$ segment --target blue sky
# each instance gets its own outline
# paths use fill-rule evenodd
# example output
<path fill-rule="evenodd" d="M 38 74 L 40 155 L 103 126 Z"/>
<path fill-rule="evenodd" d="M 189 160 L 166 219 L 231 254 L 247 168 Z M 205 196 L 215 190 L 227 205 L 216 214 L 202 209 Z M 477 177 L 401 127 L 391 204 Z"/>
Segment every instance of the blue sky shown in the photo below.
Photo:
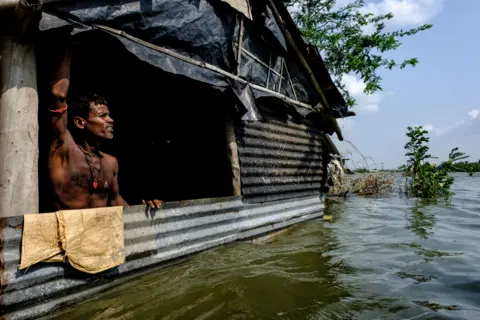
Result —
<path fill-rule="evenodd" d="M 480 0 L 367 0 L 367 10 L 378 13 L 391 12 L 395 15 L 390 27 L 405 28 L 424 23 L 433 23 L 433 28 L 403 40 L 403 46 L 388 55 L 400 60 L 412 57 L 419 58 L 419 64 L 414 68 L 381 72 L 384 91 L 367 97 L 362 93 L 363 83 L 353 76 L 349 75 L 343 80 L 359 103 L 353 110 L 357 112 L 357 116 L 339 121 L 346 139 L 352 142 L 367 158 L 368 164 L 393 168 L 402 164 L 405 160 L 403 147 L 406 141 L 405 133 L 407 126 L 422 125 L 428 130 L 431 140 L 431 154 L 444 159 L 452 148 L 457 146 L 471 156 L 472 161 L 480 161 L 480 80 L 480 22 L 477 17 L 480 10 Z M 347 143 L 341 142 L 333 138 L 341 152 L 351 159 L 350 167 L 364 167 L 359 153 Z"/>

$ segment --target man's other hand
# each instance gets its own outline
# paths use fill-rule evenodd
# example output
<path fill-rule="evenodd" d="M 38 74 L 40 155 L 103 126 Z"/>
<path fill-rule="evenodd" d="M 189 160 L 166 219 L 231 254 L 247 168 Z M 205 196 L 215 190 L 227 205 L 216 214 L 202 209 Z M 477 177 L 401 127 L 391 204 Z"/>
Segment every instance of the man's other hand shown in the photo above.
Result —
<path fill-rule="evenodd" d="M 143 200 L 142 201 L 143 204 L 148 205 L 153 209 L 160 209 L 161 205 L 162 205 L 162 201 L 160 200 L 154 199 L 156 200 L 151 200 L 147 201 Z"/>

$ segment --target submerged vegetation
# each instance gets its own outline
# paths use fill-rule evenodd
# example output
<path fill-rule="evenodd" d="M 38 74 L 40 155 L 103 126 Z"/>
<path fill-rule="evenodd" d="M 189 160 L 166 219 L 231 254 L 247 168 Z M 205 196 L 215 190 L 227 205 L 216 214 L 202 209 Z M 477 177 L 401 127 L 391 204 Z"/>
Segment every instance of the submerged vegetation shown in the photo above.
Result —
<path fill-rule="evenodd" d="M 405 144 L 406 156 L 408 157 L 407 164 L 402 166 L 401 169 L 406 177 L 410 178 L 407 191 L 415 196 L 423 198 L 434 198 L 441 197 L 448 198 L 453 194 L 450 190 L 455 179 L 449 174 L 454 171 L 458 162 L 469 157 L 465 153 L 459 152 L 457 148 L 452 149 L 448 157 L 448 160 L 443 162 L 438 166 L 428 161 L 430 159 L 435 159 L 429 153 L 430 149 L 428 145 L 429 142 L 428 131 L 421 126 L 416 127 L 408 127 L 406 135 L 410 140 Z"/>
<path fill-rule="evenodd" d="M 404 146 L 406 151 L 407 163 L 398 169 L 406 178 L 406 187 L 403 191 L 416 197 L 427 199 L 435 199 L 441 197 L 446 199 L 454 194 L 450 191 L 451 187 L 454 182 L 454 177 L 450 174 L 453 172 L 465 172 L 471 175 L 475 172 L 480 171 L 480 163 L 474 163 L 463 161 L 470 157 L 461 151 L 456 147 L 451 150 L 446 161 L 441 162 L 438 166 L 429 159 L 438 159 L 430 154 L 428 131 L 421 126 L 415 127 L 408 127 L 406 135 L 410 140 Z M 333 185 L 328 192 L 329 195 L 341 196 L 350 193 L 361 195 L 375 195 L 384 194 L 393 191 L 394 179 L 395 170 L 381 170 L 371 169 L 364 155 L 360 153 L 367 167 L 353 168 L 354 174 L 345 174 L 345 168 L 336 168 L 330 172 Z"/>
<path fill-rule="evenodd" d="M 373 173 L 364 173 L 352 175 L 345 175 L 341 173 L 336 173 L 335 182 L 333 186 L 328 192 L 329 195 L 339 196 L 340 195 L 345 195 L 348 193 L 352 193 L 358 195 L 379 195 L 388 193 L 392 191 L 394 182 L 394 174 L 387 172 L 377 172 Z"/>
<path fill-rule="evenodd" d="M 394 180 L 394 172 L 392 171 L 373 169 L 377 166 L 371 157 L 365 157 L 357 147 L 352 142 L 345 140 L 348 143 L 360 154 L 363 160 L 362 167 L 355 168 L 355 164 L 352 171 L 338 164 L 334 166 L 334 170 L 329 170 L 333 184 L 327 194 L 333 196 L 344 196 L 349 193 L 360 195 L 377 195 L 389 193 L 393 190 Z"/>

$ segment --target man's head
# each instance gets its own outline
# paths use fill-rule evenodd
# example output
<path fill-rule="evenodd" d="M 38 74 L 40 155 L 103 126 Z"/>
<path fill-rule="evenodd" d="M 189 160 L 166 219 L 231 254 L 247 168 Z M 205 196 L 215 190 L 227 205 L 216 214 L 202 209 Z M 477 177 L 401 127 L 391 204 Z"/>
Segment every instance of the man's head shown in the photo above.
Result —
<path fill-rule="evenodd" d="M 72 102 L 69 109 L 69 122 L 86 137 L 97 139 L 113 139 L 113 120 L 110 116 L 107 100 L 102 97 L 95 94 L 91 94 L 89 95 L 84 95 L 79 97 Z"/>

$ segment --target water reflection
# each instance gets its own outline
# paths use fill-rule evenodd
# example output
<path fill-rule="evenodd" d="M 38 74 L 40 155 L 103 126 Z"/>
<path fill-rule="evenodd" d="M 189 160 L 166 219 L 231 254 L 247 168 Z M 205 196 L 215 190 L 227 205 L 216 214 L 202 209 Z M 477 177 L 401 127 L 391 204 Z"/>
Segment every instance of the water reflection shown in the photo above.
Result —
<path fill-rule="evenodd" d="M 407 217 L 408 224 L 406 228 L 422 239 L 427 239 L 434 234 L 434 228 L 436 221 L 435 213 L 429 212 L 431 210 L 438 209 L 438 204 L 436 201 L 425 199 L 415 199 L 414 205 L 409 210 Z M 414 242 L 407 245 L 411 248 L 415 249 L 415 253 L 419 255 L 424 255 L 424 262 L 430 262 L 436 257 L 443 257 L 463 255 L 464 254 L 460 252 L 451 253 L 434 249 L 427 249 L 417 242 Z M 402 274 L 401 276 L 413 278 L 420 278 L 429 280 L 433 279 L 430 277 L 424 277 L 420 275 L 412 277 L 406 274 Z M 437 204 L 437 207 L 433 206 Z"/>
<path fill-rule="evenodd" d="M 435 224 L 436 220 L 434 214 L 427 211 L 426 206 L 433 203 L 429 201 L 421 199 L 416 199 L 413 206 L 408 210 L 410 211 L 407 217 L 409 224 L 406 229 L 408 229 L 421 238 L 426 239 L 431 235 L 433 235 L 433 228 Z"/>

